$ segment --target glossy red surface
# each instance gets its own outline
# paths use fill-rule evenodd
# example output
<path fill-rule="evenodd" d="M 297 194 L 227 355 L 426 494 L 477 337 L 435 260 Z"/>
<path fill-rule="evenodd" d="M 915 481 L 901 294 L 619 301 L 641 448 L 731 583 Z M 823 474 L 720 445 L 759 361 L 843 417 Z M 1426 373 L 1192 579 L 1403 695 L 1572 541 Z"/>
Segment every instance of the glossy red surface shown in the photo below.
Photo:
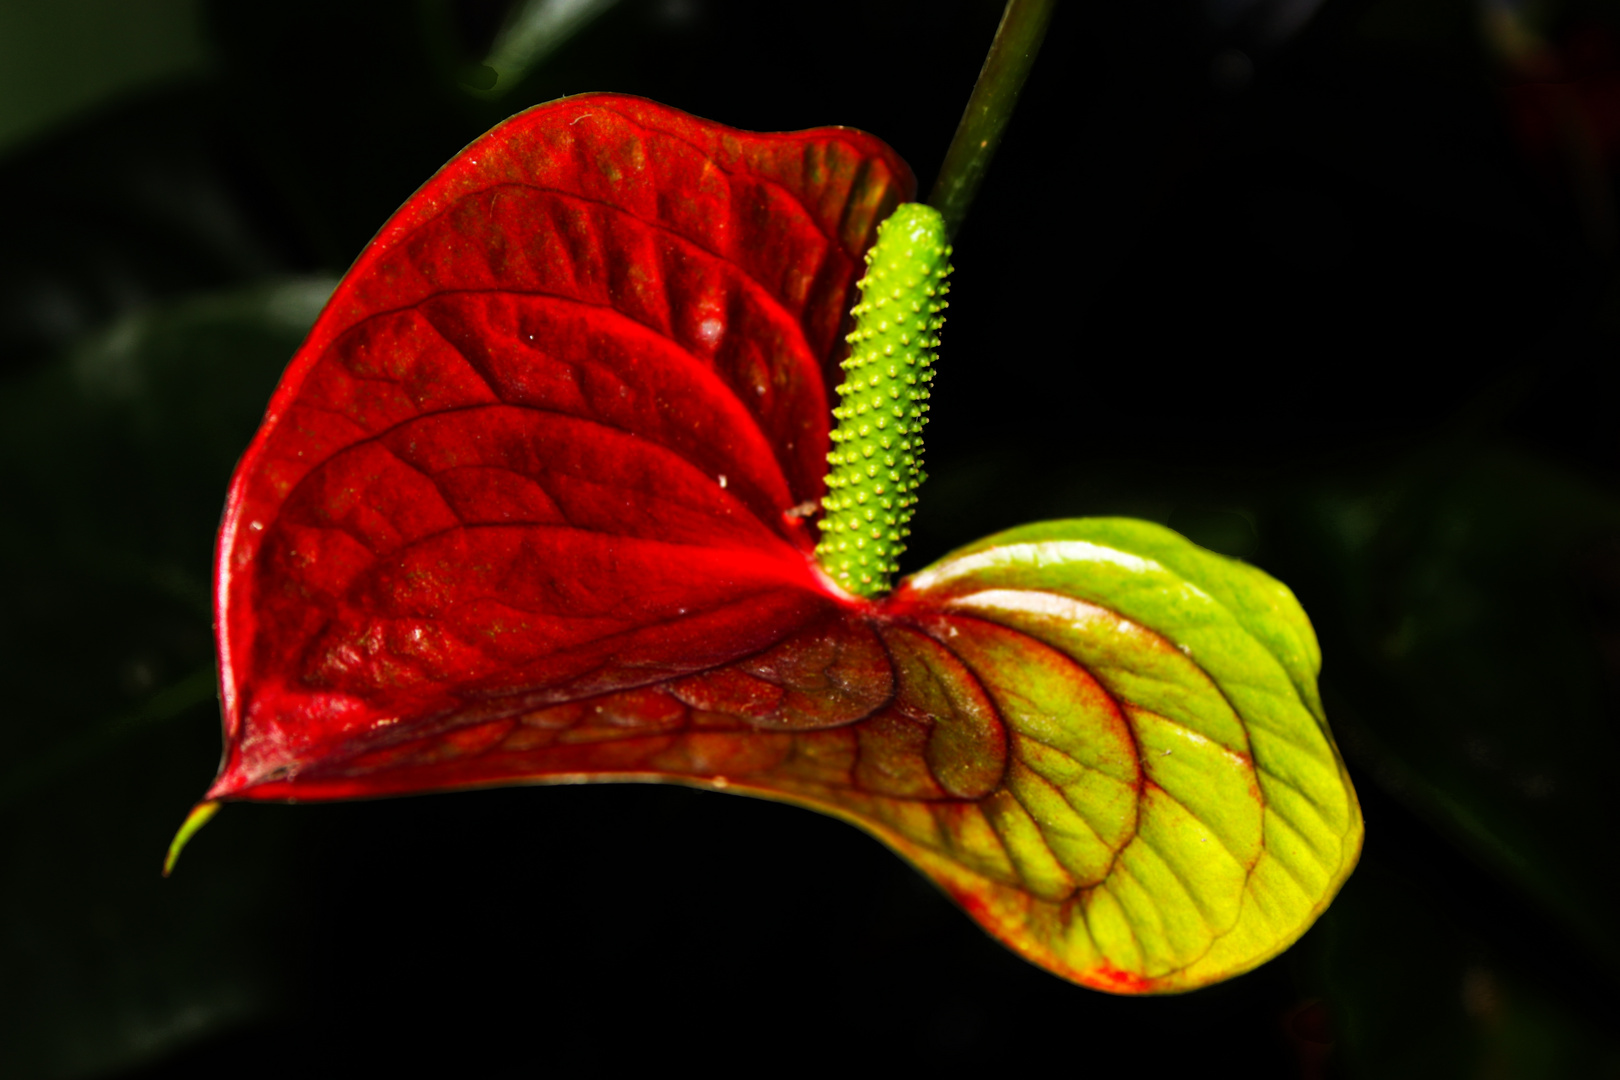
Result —
<path fill-rule="evenodd" d="M 828 387 L 861 258 L 881 219 L 914 191 L 910 169 L 878 139 L 845 128 L 770 135 L 738 132 L 638 98 L 587 94 L 519 114 L 465 149 L 407 202 L 354 264 L 291 364 L 232 483 L 217 555 L 217 617 L 227 753 L 210 798 L 327 798 L 507 781 L 574 771 L 661 770 L 645 753 L 580 736 L 578 725 L 605 724 L 620 735 L 667 730 L 678 714 L 734 717 L 750 732 L 791 732 L 848 724 L 884 705 L 893 691 L 889 657 L 858 611 L 815 567 L 810 516 L 822 492 L 829 419 Z M 568 751 L 538 747 L 566 728 Z M 495 753 L 519 729 L 535 733 Z"/>

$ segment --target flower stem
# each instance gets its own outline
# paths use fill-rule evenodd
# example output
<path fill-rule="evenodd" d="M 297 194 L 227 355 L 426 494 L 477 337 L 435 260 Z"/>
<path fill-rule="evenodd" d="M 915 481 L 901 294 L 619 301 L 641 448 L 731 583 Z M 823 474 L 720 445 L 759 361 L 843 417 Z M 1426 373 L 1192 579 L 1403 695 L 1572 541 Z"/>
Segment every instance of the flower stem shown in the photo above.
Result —
<path fill-rule="evenodd" d="M 975 198 L 1042 43 L 1055 8 L 1057 0 L 1008 0 L 994 39 L 927 202 L 941 212 L 948 236 L 954 236 Z"/>

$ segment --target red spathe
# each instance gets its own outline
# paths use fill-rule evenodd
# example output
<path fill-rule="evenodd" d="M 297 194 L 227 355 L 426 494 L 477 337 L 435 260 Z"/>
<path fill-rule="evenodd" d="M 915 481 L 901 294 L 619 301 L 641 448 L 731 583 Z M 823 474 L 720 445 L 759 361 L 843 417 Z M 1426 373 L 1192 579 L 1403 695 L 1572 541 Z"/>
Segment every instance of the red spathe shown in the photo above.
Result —
<path fill-rule="evenodd" d="M 853 287 L 878 222 L 914 191 L 910 169 L 876 138 L 841 127 L 782 134 L 741 133 L 638 98 L 588 94 L 528 110 L 475 142 L 415 193 L 355 262 L 290 366 L 232 483 L 217 556 L 217 614 L 227 756 L 209 798 L 342 797 L 518 779 L 555 771 L 526 752 L 502 763 L 491 733 L 561 705 L 664 684 L 755 656 L 798 634 L 807 640 L 792 678 L 732 672 L 757 684 L 753 697 L 701 700 L 763 732 L 791 713 L 800 727 L 851 723 L 880 707 L 893 692 L 888 657 L 856 609 L 814 566 L 808 513 L 822 496 L 832 375 Z M 463 752 L 482 740 L 487 761 L 469 772 L 465 752 L 404 753 L 461 734 Z M 581 750 L 566 768 L 598 769 Z"/>

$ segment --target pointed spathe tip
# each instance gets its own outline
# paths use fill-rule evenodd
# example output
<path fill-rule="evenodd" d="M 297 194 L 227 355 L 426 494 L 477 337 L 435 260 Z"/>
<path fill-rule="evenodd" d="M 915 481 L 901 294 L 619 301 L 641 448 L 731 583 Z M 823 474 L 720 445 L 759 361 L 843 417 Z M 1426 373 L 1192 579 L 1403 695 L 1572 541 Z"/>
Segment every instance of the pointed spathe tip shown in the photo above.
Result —
<path fill-rule="evenodd" d="M 169 877 L 183 849 L 190 840 L 219 810 L 220 804 L 215 801 L 203 801 L 194 806 L 172 840 L 165 859 L 162 872 L 164 877 Z"/>

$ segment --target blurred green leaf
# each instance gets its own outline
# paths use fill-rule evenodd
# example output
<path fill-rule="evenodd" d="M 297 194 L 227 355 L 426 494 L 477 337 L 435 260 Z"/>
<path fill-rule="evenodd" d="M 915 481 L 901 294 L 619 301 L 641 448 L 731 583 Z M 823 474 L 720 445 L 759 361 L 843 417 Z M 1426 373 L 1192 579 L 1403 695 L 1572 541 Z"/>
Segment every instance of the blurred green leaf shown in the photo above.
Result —
<path fill-rule="evenodd" d="M 519 0 L 513 6 L 482 64 L 462 79 L 464 87 L 476 95 L 491 100 L 501 99 L 567 41 L 616 4 L 619 0 Z"/>
<path fill-rule="evenodd" d="M 220 131 L 233 113 L 217 86 L 201 80 L 110 108 L 39 140 L 0 163 L 0 202 L 20 209 L 9 217 L 0 251 L 0 372 L 8 374 L 58 356 L 90 332 L 107 328 L 122 317 L 199 291 L 250 285 L 290 266 L 296 253 L 287 249 L 289 229 L 240 185 L 235 158 L 240 149 Z"/>
<path fill-rule="evenodd" d="M 1620 902 L 1620 869 L 1609 855 L 1620 824 L 1614 779 L 1620 682 L 1620 504 L 1610 494 L 1549 464 L 1509 450 L 1464 445 L 1437 450 L 1383 476 L 1325 486 L 1299 502 L 1287 529 L 1288 579 L 1305 600 L 1324 642 L 1324 685 L 1336 731 L 1350 758 L 1369 770 L 1374 780 L 1555 916 L 1604 964 L 1620 963 L 1620 932 L 1613 916 Z"/>
<path fill-rule="evenodd" d="M 328 279 L 304 279 L 188 301 L 123 322 L 46 369 L 0 385 L 0 470 L 8 500 L 0 532 L 0 674 L 9 690 L 0 718 L 0 834 L 6 853 L 0 904 L 0 1073 L 64 1077 L 106 1071 L 261 1015 L 277 1006 L 287 962 L 280 943 L 291 926 L 283 861 L 291 822 L 247 814 L 224 818 L 220 845 L 201 844 L 179 878 L 165 882 L 157 875 L 167 840 L 211 775 L 218 748 L 218 713 L 213 691 L 209 588 L 212 542 L 230 469 L 251 437 L 278 375 L 332 286 Z"/>
<path fill-rule="evenodd" d="M 210 58 L 200 27 L 200 0 L 9 0 L 0 6 L 0 150 L 83 111 L 134 90 L 204 71 Z"/>
<path fill-rule="evenodd" d="M 1529 1080 L 1620 1076 L 1620 1048 L 1601 1024 L 1602 1006 L 1588 1010 L 1571 1001 L 1569 988 L 1548 987 L 1529 977 L 1483 939 L 1458 926 L 1443 901 L 1419 885 L 1373 862 L 1360 869 L 1303 945 L 1299 965 L 1328 1001 L 1335 1054 L 1348 1075 L 1376 1080 L 1433 1080 L 1440 1077 L 1494 1077 Z"/>

